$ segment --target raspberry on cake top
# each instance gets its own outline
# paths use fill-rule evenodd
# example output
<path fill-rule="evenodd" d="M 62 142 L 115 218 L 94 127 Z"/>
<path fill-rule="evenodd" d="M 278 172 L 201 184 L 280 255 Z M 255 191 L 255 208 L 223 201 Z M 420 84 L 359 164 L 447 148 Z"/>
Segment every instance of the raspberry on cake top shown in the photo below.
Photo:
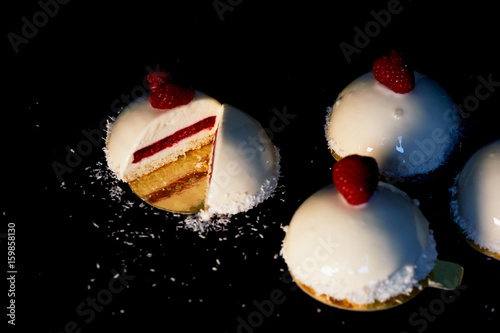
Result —
<path fill-rule="evenodd" d="M 460 117 L 450 95 L 435 81 L 423 74 L 412 70 L 403 54 L 392 50 L 389 54 L 376 60 L 371 71 L 357 78 L 340 92 L 333 106 L 327 110 L 325 133 L 329 147 L 337 160 L 351 154 L 367 155 L 376 159 L 382 174 L 386 176 L 405 178 L 427 174 L 445 163 L 457 145 L 460 133 Z"/>

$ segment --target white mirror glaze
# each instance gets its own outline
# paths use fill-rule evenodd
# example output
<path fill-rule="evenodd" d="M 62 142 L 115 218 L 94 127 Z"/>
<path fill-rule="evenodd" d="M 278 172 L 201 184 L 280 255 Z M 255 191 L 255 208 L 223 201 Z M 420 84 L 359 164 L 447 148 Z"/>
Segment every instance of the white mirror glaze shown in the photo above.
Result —
<path fill-rule="evenodd" d="M 258 121 L 246 113 L 228 104 L 224 104 L 223 112 L 220 122 L 215 144 L 212 176 L 206 200 L 208 211 L 226 214 L 233 214 L 250 209 L 266 199 L 273 192 L 277 185 L 279 176 L 279 153 Z"/>
<path fill-rule="evenodd" d="M 483 147 L 472 155 L 457 178 L 455 187 L 451 190 L 455 198 L 451 205 L 455 220 L 465 232 L 467 237 L 471 239 L 478 245 L 493 252 L 500 254 L 500 139 Z"/>
<path fill-rule="evenodd" d="M 408 177 L 429 173 L 444 163 L 458 142 L 460 121 L 458 113 L 450 96 L 437 82 L 422 74 L 415 72 L 415 88 L 410 92 L 403 94 L 396 93 L 377 81 L 371 72 L 356 79 L 341 92 L 333 106 L 328 110 L 325 129 L 329 148 L 341 157 L 354 154 L 371 156 L 377 160 L 381 173 L 389 176 Z"/>
<path fill-rule="evenodd" d="M 415 203 L 403 192 L 391 185 L 379 181 L 378 187 L 368 202 L 359 206 L 350 206 L 332 184 L 320 190 L 307 199 L 296 211 L 287 229 L 282 249 L 282 254 L 292 274 L 302 283 L 312 288 L 319 294 L 324 294 L 339 300 L 346 299 L 357 304 L 369 304 L 377 300 L 382 302 L 393 296 L 409 293 L 432 269 L 437 256 L 434 239 L 429 229 L 427 221 Z"/>

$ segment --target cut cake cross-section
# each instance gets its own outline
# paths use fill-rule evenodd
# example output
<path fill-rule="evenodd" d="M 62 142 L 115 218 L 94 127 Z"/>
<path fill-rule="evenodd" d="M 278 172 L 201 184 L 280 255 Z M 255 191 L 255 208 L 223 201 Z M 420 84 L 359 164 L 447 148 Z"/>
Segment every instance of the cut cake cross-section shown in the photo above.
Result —
<path fill-rule="evenodd" d="M 109 168 L 114 171 L 118 178 L 128 183 L 136 194 L 151 205 L 171 211 L 186 213 L 196 213 L 202 211 L 204 216 L 218 214 L 234 214 L 250 209 L 268 198 L 276 188 L 279 176 L 279 154 L 259 122 L 243 111 L 228 105 L 222 105 L 216 100 L 196 90 L 194 98 L 187 104 L 164 110 L 153 108 L 146 97 L 133 102 L 121 112 L 114 123 L 109 126 L 105 149 Z"/>

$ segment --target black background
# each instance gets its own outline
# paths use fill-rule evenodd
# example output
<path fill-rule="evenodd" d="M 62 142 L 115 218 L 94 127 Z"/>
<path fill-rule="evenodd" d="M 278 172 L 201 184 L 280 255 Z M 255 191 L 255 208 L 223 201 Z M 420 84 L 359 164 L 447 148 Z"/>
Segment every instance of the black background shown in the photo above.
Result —
<path fill-rule="evenodd" d="M 431 179 L 398 185 L 418 200 L 435 233 L 440 259 L 460 263 L 465 269 L 462 291 L 448 302 L 452 294 L 426 288 L 417 298 L 395 309 L 372 313 L 354 313 L 327 307 L 305 295 L 288 279 L 286 266 L 279 254 L 284 227 L 299 204 L 315 191 L 331 182 L 332 157 L 329 153 L 323 131 L 326 109 L 345 85 L 371 68 L 372 61 L 389 48 L 400 48 L 412 57 L 415 68 L 443 84 L 458 105 L 474 96 L 481 77 L 500 81 L 497 21 L 493 4 L 419 1 L 401 1 L 401 13 L 392 15 L 389 23 L 376 32 L 347 62 L 339 46 L 341 42 L 355 45 L 355 26 L 362 30 L 389 1 L 358 3 L 220 0 L 232 8 L 219 16 L 212 1 L 186 1 L 93 3 L 74 0 L 60 5 L 56 13 L 40 24 L 39 30 L 15 51 L 7 34 L 22 35 L 25 16 L 30 23 L 42 7 L 35 1 L 24 1 L 15 6 L 4 4 L 4 74 L 4 101 L 2 128 L 2 196 L 0 217 L 4 226 L 9 222 L 16 223 L 16 329 L 29 328 L 38 332 L 62 332 L 73 325 L 82 332 L 197 332 L 267 332 L 300 329 L 346 332 L 378 329 L 387 332 L 424 332 L 452 331 L 468 325 L 484 332 L 496 332 L 500 324 L 499 262 L 470 249 L 449 217 L 449 190 L 456 175 L 472 152 L 500 136 L 498 127 L 500 94 L 497 90 L 478 104 L 463 123 L 465 128 L 460 150 L 440 173 Z M 65 164 L 69 148 L 75 149 L 87 139 L 82 131 L 99 129 L 100 120 L 116 115 L 116 105 L 123 106 L 124 96 L 142 84 L 148 68 L 160 65 L 220 101 L 244 109 L 268 128 L 279 109 L 291 115 L 287 124 L 272 134 L 282 156 L 282 178 L 275 196 L 253 210 L 233 217 L 225 229 L 201 235 L 185 228 L 184 218 L 150 208 L 143 208 L 128 188 L 118 200 L 109 195 L 112 179 L 96 179 L 96 172 L 105 171 L 102 144 L 92 145 L 91 152 L 58 178 L 52 163 Z M 124 268 L 130 279 L 127 288 L 113 295 L 95 315 L 78 313 L 79 305 L 88 310 L 89 299 L 108 294 L 110 280 Z M 2 305 L 6 308 L 8 284 L 4 285 Z M 6 262 L 6 241 L 2 239 L 3 257 Z"/>

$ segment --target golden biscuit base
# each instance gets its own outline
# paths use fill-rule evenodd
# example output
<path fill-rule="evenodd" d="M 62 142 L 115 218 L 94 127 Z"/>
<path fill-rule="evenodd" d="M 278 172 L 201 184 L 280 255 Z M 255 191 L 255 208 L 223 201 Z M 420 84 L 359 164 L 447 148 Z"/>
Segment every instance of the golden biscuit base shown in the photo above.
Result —
<path fill-rule="evenodd" d="M 204 208 L 204 203 L 209 181 L 210 158 L 213 147 L 213 141 L 201 148 L 189 151 L 185 155 L 181 156 L 175 161 L 166 164 L 152 172 L 137 179 L 129 183 L 129 185 L 136 195 L 149 204 L 158 208 L 172 212 L 187 214 L 197 213 Z"/>
<path fill-rule="evenodd" d="M 500 260 L 500 254 L 489 250 L 480 246 L 474 241 L 470 238 L 468 236 L 465 232 L 460 226 L 459 228 L 461 237 L 474 249 L 481 253 L 497 260 Z M 450 217 L 453 221 L 455 219 L 454 214 L 452 209 L 450 209 Z"/>

